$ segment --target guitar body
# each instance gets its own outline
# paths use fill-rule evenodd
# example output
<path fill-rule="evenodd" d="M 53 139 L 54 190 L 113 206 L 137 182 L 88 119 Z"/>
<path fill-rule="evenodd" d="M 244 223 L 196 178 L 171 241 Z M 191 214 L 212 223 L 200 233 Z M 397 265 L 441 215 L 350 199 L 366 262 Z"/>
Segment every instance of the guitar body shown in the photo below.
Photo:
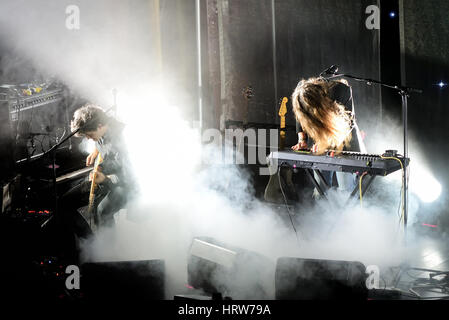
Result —
<path fill-rule="evenodd" d="M 293 175 L 293 170 L 288 167 L 283 167 L 271 175 L 268 183 L 265 189 L 264 197 L 265 201 L 280 204 L 284 204 L 290 200 L 294 201 L 298 201 L 298 196 L 292 179 Z"/>

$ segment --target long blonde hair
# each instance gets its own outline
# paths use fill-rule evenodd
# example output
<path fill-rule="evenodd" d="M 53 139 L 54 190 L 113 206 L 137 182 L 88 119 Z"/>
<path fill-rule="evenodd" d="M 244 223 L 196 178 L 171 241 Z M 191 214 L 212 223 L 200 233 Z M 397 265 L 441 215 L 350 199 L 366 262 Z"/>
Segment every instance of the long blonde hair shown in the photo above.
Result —
<path fill-rule="evenodd" d="M 336 150 L 341 151 L 344 146 L 348 146 L 352 138 L 351 130 L 352 116 L 351 112 L 346 110 L 344 106 L 331 99 L 329 95 L 330 90 L 337 82 L 329 82 L 320 78 L 311 78 L 299 82 L 292 95 L 293 110 L 297 121 L 301 124 L 303 131 L 309 135 L 314 141 L 318 148 L 318 153 L 323 153 L 327 150 Z"/>

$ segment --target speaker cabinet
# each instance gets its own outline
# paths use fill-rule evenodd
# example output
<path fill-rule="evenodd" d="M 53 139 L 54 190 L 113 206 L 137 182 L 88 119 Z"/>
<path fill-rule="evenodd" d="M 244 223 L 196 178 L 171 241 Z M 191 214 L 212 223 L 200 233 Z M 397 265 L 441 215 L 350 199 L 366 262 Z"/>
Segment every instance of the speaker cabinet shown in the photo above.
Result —
<path fill-rule="evenodd" d="M 275 278 L 275 289 L 276 299 L 283 300 L 366 300 L 368 292 L 366 285 L 367 274 L 365 266 L 359 262 L 306 259 L 282 257 L 278 259 L 276 267 Z"/>
<path fill-rule="evenodd" d="M 163 260 L 145 260 L 143 261 L 98 262 L 92 263 L 86 263 L 81 266 L 81 275 L 80 288 L 85 295 L 85 299 L 89 301 L 138 301 L 161 300 L 165 299 L 165 264 Z"/>
<path fill-rule="evenodd" d="M 205 237 L 198 237 L 193 240 L 190 250 L 188 265 L 188 281 L 190 285 L 196 289 L 201 289 L 209 295 L 220 294 L 224 297 L 229 297 L 233 299 L 272 299 L 274 295 L 274 262 L 263 256 L 257 253 L 246 250 L 225 244 L 211 238 Z"/>

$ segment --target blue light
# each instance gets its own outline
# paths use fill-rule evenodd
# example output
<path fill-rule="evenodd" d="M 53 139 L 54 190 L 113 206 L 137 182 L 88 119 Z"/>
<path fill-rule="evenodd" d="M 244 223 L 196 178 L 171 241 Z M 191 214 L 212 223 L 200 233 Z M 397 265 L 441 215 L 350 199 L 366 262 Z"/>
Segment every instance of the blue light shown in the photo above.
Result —
<path fill-rule="evenodd" d="M 447 84 L 442 81 L 441 80 L 439 84 L 438 82 L 438 86 L 441 88 L 445 87 Z"/>
<path fill-rule="evenodd" d="M 393 10 L 392 12 L 389 13 L 391 14 L 389 14 L 391 18 L 395 18 L 396 14 Z"/>

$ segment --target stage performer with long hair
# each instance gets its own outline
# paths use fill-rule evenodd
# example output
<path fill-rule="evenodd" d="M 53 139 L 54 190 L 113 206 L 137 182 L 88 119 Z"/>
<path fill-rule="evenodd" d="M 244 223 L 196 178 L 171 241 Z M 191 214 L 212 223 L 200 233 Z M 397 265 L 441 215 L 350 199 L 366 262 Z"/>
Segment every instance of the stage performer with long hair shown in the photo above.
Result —
<path fill-rule="evenodd" d="M 322 154 L 329 150 L 342 151 L 353 151 L 366 153 L 359 128 L 356 122 L 352 91 L 346 80 L 330 81 L 323 78 L 311 78 L 299 82 L 292 95 L 292 99 L 293 109 L 297 123 L 297 127 L 298 143 L 291 148 L 296 151 L 308 149 L 309 145 L 313 144 L 311 148 L 312 153 Z M 339 188 L 347 191 L 351 191 L 355 185 L 355 175 L 343 173 L 336 173 Z M 322 171 L 323 175 L 331 187 L 333 183 L 333 172 L 327 171 Z"/>

